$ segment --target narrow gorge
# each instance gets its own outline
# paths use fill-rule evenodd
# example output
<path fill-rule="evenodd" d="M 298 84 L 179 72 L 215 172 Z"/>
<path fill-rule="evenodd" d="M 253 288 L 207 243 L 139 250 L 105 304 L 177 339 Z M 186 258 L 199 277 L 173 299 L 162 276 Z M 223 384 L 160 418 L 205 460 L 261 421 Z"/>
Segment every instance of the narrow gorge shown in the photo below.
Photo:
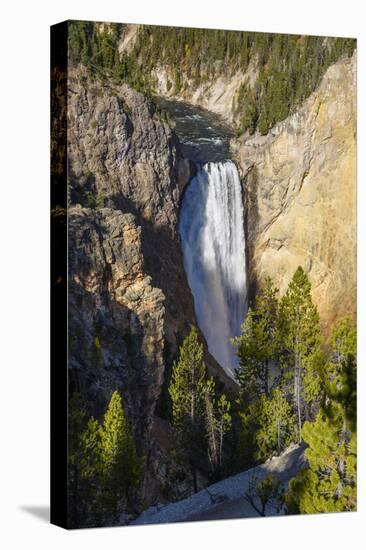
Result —
<path fill-rule="evenodd" d="M 79 424 L 69 426 L 76 454 L 81 452 L 89 428 L 84 418 L 95 419 L 102 425 L 111 396 L 118 392 L 137 455 L 142 464 L 138 486 L 130 486 L 119 500 L 119 515 L 95 517 L 92 498 L 94 477 L 83 486 L 74 460 L 70 479 L 80 481 L 80 487 L 71 487 L 72 500 L 84 526 L 150 522 L 165 521 L 166 514 L 176 520 L 206 517 L 200 503 L 210 501 L 207 509 L 225 508 L 224 498 L 241 499 L 233 517 L 251 508 L 241 490 L 230 486 L 235 474 L 250 488 L 250 474 L 273 474 L 285 485 L 306 463 L 303 444 L 292 422 L 294 379 L 292 357 L 283 333 L 281 351 L 276 347 L 279 329 L 266 323 L 273 313 L 278 324 L 281 303 L 296 272 L 304 282 L 314 321 L 317 365 L 308 377 L 317 385 L 330 346 L 332 329 L 339 320 L 356 317 L 356 51 L 347 40 L 302 37 L 188 29 L 178 31 L 156 27 L 76 22 L 70 24 L 67 88 L 67 155 L 68 299 L 68 373 L 71 421 L 83 417 L 84 432 L 78 434 Z M 310 388 L 316 396 L 296 411 L 299 417 L 313 422 L 323 395 Z M 251 349 L 238 346 L 244 320 L 258 326 Z M 275 305 L 261 316 L 252 311 L 263 289 Z M 193 350 L 199 364 L 191 379 L 183 369 L 183 354 Z M 258 371 L 242 379 L 235 373 L 245 361 L 247 352 Z M 261 432 L 261 422 L 277 421 L 277 413 L 284 410 L 286 424 L 281 435 L 278 424 Z M 274 408 L 259 412 L 248 429 L 245 425 L 257 401 Z M 160 514 L 161 507 L 183 500 L 184 515 L 175 504 Z M 65 109 L 63 99 L 55 94 L 54 110 Z M 216 482 L 217 498 L 216 502 L 207 488 Z M 322 59 L 322 65 L 311 73 L 313 59 Z M 183 425 L 192 439 L 176 435 Z M 187 388 L 191 391 L 191 402 L 184 401 Z M 195 409 L 193 401 L 196 393 L 201 401 Z M 183 452 L 194 448 L 194 459 Z M 173 416 L 185 411 L 184 421 Z"/>

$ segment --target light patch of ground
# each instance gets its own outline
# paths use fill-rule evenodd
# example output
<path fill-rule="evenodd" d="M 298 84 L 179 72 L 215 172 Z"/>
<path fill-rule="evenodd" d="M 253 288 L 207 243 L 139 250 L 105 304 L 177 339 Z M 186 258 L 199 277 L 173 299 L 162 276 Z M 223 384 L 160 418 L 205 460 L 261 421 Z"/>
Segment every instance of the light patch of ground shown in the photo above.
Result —
<path fill-rule="evenodd" d="M 153 524 L 176 522 L 242 518 L 247 517 L 258 517 L 257 513 L 245 499 L 245 495 L 248 490 L 250 480 L 254 476 L 260 480 L 271 474 L 282 482 L 285 487 L 288 482 L 302 468 L 306 466 L 306 460 L 304 456 L 304 446 L 291 447 L 279 457 L 274 458 L 266 463 L 216 483 L 184 500 L 171 504 L 154 506 L 143 512 L 137 519 L 132 522 L 134 525 Z M 275 515 L 276 511 L 270 511 L 269 515 Z"/>

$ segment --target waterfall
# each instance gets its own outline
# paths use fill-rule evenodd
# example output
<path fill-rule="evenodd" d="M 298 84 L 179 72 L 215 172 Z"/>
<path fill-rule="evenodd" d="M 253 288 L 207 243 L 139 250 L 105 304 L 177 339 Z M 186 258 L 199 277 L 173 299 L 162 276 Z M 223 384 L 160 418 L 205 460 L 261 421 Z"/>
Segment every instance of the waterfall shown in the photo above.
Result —
<path fill-rule="evenodd" d="M 209 351 L 226 371 L 232 375 L 237 363 L 235 352 L 230 342 L 230 338 L 240 333 L 240 327 L 246 312 L 246 286 L 245 243 L 241 186 L 239 177 L 235 164 L 229 161 L 215 163 L 211 162 L 197 166 L 197 172 L 185 192 L 182 204 L 179 227 L 185 267 L 190 287 L 193 294 L 195 310 L 198 323 L 206 339 Z"/>

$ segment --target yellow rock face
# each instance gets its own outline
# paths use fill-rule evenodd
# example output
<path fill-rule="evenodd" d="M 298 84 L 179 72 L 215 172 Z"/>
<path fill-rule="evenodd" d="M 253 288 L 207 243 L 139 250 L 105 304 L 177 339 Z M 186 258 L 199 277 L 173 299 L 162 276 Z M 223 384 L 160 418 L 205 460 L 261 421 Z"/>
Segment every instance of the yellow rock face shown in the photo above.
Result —
<path fill-rule="evenodd" d="M 260 285 L 266 275 L 270 274 L 283 294 L 297 266 L 302 265 L 309 275 L 312 284 L 313 298 L 317 305 L 326 335 L 336 320 L 347 315 L 354 317 L 356 313 L 356 57 L 340 61 L 328 69 L 319 87 L 304 104 L 299 111 L 277 126 L 266 137 L 256 136 L 241 143 L 233 143 L 244 178 L 247 214 L 248 254 L 251 284 Z"/>

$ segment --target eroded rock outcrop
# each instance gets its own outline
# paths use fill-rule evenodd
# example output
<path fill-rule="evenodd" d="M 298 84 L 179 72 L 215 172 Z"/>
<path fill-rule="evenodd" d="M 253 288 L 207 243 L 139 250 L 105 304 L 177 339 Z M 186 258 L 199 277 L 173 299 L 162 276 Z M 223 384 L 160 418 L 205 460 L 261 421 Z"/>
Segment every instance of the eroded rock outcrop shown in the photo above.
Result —
<path fill-rule="evenodd" d="M 136 439 L 143 448 L 145 438 L 150 426 L 155 405 L 159 396 L 164 368 L 163 352 L 164 346 L 165 297 L 161 289 L 152 286 L 151 277 L 145 273 L 141 242 L 141 228 L 132 214 L 126 214 L 110 208 L 102 208 L 95 211 L 89 208 L 75 207 L 70 209 L 68 221 L 69 233 L 69 364 L 71 380 L 90 405 L 90 412 L 97 416 L 103 411 L 112 391 L 116 389 L 123 392 L 125 405 L 135 430 Z"/>
<path fill-rule="evenodd" d="M 192 296 L 185 276 L 178 232 L 178 216 L 182 190 L 193 174 L 194 166 L 180 155 L 178 141 L 168 124 L 161 119 L 153 104 L 142 95 L 125 84 L 117 87 L 92 81 L 80 70 L 69 75 L 68 126 L 68 154 L 69 200 L 68 221 L 69 243 L 69 360 L 71 389 L 81 392 L 88 405 L 89 413 L 100 417 L 113 391 L 117 388 L 123 395 L 128 417 L 134 428 L 137 446 L 147 459 L 147 476 L 144 487 L 146 495 L 151 499 L 160 488 L 152 488 L 155 450 L 151 446 L 149 437 L 155 412 L 169 368 L 180 343 L 195 320 Z M 206 351 L 206 360 L 211 372 L 232 383 Z"/>
<path fill-rule="evenodd" d="M 319 87 L 295 114 L 273 128 L 267 136 L 253 136 L 241 142 L 237 141 L 232 143 L 246 185 L 247 237 L 251 288 L 252 294 L 267 274 L 273 277 L 281 292 L 285 290 L 289 281 L 299 264 L 308 272 L 312 285 L 313 297 L 318 307 L 326 334 L 335 321 L 347 315 L 355 316 L 356 302 L 356 61 L 355 54 L 352 59 L 343 59 L 328 69 Z"/>

